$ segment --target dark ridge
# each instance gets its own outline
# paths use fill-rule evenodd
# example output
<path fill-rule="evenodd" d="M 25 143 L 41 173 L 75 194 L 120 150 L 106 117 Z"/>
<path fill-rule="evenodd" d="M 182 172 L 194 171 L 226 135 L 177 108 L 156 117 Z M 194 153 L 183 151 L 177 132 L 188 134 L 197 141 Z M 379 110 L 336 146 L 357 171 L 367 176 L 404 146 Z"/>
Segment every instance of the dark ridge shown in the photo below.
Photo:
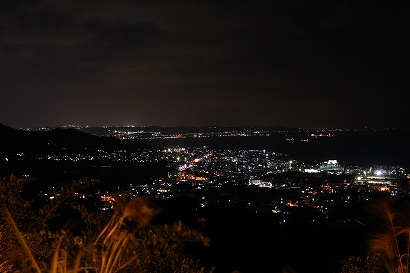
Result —
<path fill-rule="evenodd" d="M 0 152 L 6 152 L 16 150 L 20 150 L 23 148 L 27 147 L 29 144 L 30 137 L 30 133 L 23 130 L 18 130 L 13 128 L 9 126 L 4 125 L 0 123 L 0 142 L 2 143 L 0 146 Z"/>
<path fill-rule="evenodd" d="M 0 147 L 0 152 L 4 153 L 17 152 L 33 153 L 40 152 L 79 152 L 85 149 L 97 150 L 99 149 L 108 151 L 119 150 L 123 150 L 136 151 L 144 148 L 153 147 L 138 141 L 121 140 L 111 137 L 104 137 L 92 135 L 75 129 L 69 129 L 57 128 L 51 131 L 27 131 L 15 129 L 11 127 L 0 124 L 0 140 L 2 144 Z"/>
<path fill-rule="evenodd" d="M 248 125 L 240 126 L 213 126 L 208 126 L 142 126 L 128 127 L 124 126 L 92 127 L 85 127 L 80 129 L 81 131 L 89 133 L 98 135 L 102 135 L 109 134 L 110 131 L 131 131 L 160 132 L 164 134 L 175 134 L 198 133 L 206 133 L 213 132 L 215 133 L 229 131 L 255 131 L 278 132 L 297 132 L 301 131 L 300 129 L 283 126 L 280 125 L 276 126 L 252 126 Z"/>

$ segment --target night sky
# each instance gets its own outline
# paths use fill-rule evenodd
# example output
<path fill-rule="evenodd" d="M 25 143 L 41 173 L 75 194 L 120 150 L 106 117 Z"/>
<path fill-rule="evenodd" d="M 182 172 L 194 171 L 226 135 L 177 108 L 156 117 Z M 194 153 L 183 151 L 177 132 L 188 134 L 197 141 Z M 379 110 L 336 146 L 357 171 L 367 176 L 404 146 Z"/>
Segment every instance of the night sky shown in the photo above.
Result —
<path fill-rule="evenodd" d="M 191 125 L 195 126 L 210 125 L 238 126 L 243 125 L 280 125 L 305 128 L 322 127 L 394 127 L 409 128 L 410 32 L 410 1 L 327 1 L 295 0 L 267 1 L 75 1 L 66 0 L 28 1 L 7 0 L 0 3 L 0 123 L 16 128 L 67 125 L 133 125 L 138 126 L 159 125 L 168 126 Z"/>

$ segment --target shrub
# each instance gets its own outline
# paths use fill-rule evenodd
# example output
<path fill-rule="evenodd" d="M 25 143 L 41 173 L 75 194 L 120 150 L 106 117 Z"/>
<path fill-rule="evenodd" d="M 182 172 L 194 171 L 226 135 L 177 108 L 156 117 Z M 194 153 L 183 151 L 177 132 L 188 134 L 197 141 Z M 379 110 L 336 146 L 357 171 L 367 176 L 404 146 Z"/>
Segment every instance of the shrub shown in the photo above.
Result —
<path fill-rule="evenodd" d="M 170 225 L 150 226 L 150 221 L 156 212 L 152 204 L 145 198 L 136 198 L 131 200 L 123 205 L 119 204 L 109 220 L 108 215 L 89 213 L 84 206 L 73 206 L 79 213 L 84 224 L 80 234 L 75 234 L 69 230 L 51 231 L 48 226 L 48 220 L 62 213 L 59 209 L 76 190 L 83 187 L 82 183 L 76 182 L 62 188 L 52 201 L 37 211 L 30 207 L 30 202 L 20 196 L 21 190 L 28 181 L 12 176 L 8 179 L 3 179 L 0 184 L 0 204 L 4 222 L 0 227 L 0 273 L 13 271 L 26 272 L 44 272 L 59 273 L 94 272 L 103 273 L 126 272 L 193 272 L 202 273 L 206 272 L 205 268 L 200 266 L 199 261 L 185 256 L 184 249 L 186 244 L 197 243 L 207 245 L 208 241 L 201 233 L 179 222 Z M 22 213 L 24 208 L 24 218 Z"/>

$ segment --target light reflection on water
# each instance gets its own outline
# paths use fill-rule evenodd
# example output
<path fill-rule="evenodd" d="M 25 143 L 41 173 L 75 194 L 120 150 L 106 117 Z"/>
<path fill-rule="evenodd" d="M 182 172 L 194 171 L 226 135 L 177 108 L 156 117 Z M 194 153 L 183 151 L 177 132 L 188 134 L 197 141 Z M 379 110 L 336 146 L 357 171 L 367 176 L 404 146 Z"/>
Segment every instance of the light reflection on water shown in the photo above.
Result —
<path fill-rule="evenodd" d="M 309 138 L 309 142 L 305 136 L 301 136 L 293 137 L 293 141 L 287 141 L 285 136 L 272 136 L 268 137 L 264 136 L 254 137 L 218 137 L 196 138 L 143 140 L 147 143 L 158 145 L 165 147 L 201 147 L 205 146 L 212 149 L 222 149 L 265 150 L 271 152 L 282 153 L 291 159 L 295 159 L 305 163 L 314 164 L 324 160 L 332 159 L 336 159 L 349 165 L 369 166 L 376 165 L 398 165 L 408 169 L 410 166 L 410 139 L 409 134 L 406 130 L 403 135 L 391 133 L 377 134 L 372 133 L 364 134 L 340 134 L 330 138 Z"/>

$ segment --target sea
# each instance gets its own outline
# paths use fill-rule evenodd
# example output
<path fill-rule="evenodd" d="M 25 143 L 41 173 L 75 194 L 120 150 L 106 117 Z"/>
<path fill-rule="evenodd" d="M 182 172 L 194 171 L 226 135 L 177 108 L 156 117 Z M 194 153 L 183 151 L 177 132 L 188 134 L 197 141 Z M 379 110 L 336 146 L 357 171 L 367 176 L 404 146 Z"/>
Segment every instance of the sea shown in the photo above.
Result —
<path fill-rule="evenodd" d="M 190 138 L 174 138 L 143 140 L 145 143 L 157 145 L 164 147 L 206 147 L 210 149 L 258 150 L 265 150 L 268 152 L 274 152 L 290 160 L 298 160 L 299 162 L 313 165 L 331 159 L 337 160 L 347 166 L 359 166 L 363 167 L 380 166 L 400 166 L 410 171 L 410 130 L 367 130 L 365 131 L 341 131 L 331 132 L 329 137 L 328 132 L 322 136 L 318 134 L 304 133 L 276 134 L 268 136 L 241 136 Z"/>

